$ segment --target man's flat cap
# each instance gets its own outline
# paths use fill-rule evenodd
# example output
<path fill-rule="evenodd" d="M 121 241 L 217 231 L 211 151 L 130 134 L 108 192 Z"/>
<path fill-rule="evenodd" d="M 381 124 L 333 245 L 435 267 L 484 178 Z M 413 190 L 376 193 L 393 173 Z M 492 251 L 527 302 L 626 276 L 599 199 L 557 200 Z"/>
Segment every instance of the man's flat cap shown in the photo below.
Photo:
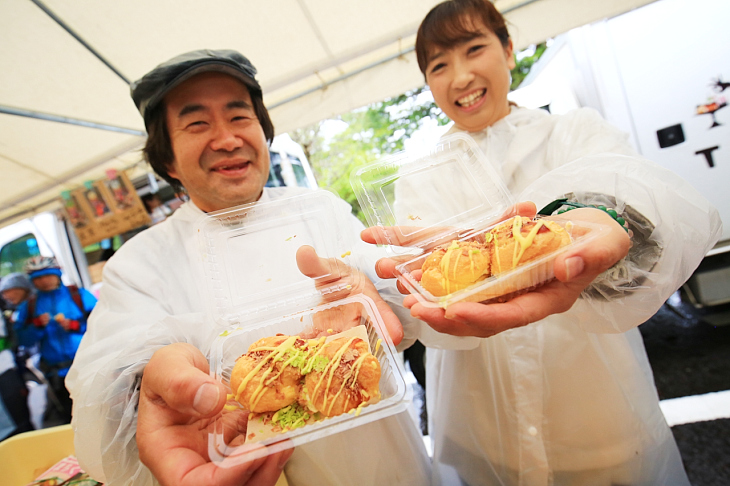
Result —
<path fill-rule="evenodd" d="M 214 71 L 228 74 L 240 80 L 250 89 L 261 92 L 261 88 L 255 78 L 257 72 L 255 68 L 245 56 L 233 50 L 209 50 L 205 49 L 189 52 L 175 57 L 159 65 L 143 77 L 130 85 L 131 95 L 139 111 L 144 118 L 149 109 L 154 108 L 164 97 L 169 91 L 184 81 L 197 74 Z"/>

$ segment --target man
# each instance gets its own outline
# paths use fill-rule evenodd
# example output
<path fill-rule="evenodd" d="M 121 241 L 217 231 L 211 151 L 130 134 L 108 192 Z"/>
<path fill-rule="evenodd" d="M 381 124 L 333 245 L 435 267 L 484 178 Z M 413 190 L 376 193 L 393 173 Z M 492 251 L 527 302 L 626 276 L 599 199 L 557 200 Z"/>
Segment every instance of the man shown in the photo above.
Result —
<path fill-rule="evenodd" d="M 61 280 L 62 271 L 55 257 L 37 256 L 27 260 L 24 268 L 37 292 L 20 305 L 14 319 L 14 325 L 19 345 L 27 347 L 39 345 L 41 358 L 40 367 L 49 383 L 49 391 L 58 399 L 52 402 L 59 404 L 59 410 L 48 409 L 47 418 L 52 424 L 59 420 L 63 423 L 69 423 L 71 419 L 72 405 L 68 391 L 64 385 L 64 381 L 86 329 L 87 317 L 97 303 L 95 297 L 84 289 L 79 289 L 74 286 L 64 286 Z M 57 410 L 60 415 L 57 420 L 53 414 Z"/>
<path fill-rule="evenodd" d="M 205 50 L 187 53 L 162 64 L 132 86 L 132 96 L 145 121 L 149 136 L 144 153 L 155 171 L 177 189 L 184 187 L 191 199 L 166 220 L 125 243 L 105 267 L 100 301 L 67 382 L 75 402 L 74 421 L 76 452 L 83 468 L 107 484 L 151 484 L 153 476 L 163 484 L 274 484 L 292 450 L 231 468 L 218 468 L 208 460 L 206 424 L 223 408 L 227 390 L 209 376 L 205 355 L 219 330 L 207 321 L 199 288 L 204 280 L 194 228 L 204 213 L 258 201 L 263 202 L 303 191 L 290 188 L 264 188 L 269 172 L 268 144 L 275 134 L 251 63 L 238 52 Z M 403 414 L 300 446 L 285 469 L 290 484 L 427 484 L 429 463 L 418 432 L 408 416 Z M 399 342 L 404 334 L 397 318 L 380 299 L 380 307 L 394 342 Z M 316 273 L 316 258 L 304 265 L 307 276 Z M 371 283 L 366 290 L 372 298 L 379 299 Z M 353 217 L 353 232 L 362 227 Z M 267 258 L 263 241 L 261 258 Z"/>

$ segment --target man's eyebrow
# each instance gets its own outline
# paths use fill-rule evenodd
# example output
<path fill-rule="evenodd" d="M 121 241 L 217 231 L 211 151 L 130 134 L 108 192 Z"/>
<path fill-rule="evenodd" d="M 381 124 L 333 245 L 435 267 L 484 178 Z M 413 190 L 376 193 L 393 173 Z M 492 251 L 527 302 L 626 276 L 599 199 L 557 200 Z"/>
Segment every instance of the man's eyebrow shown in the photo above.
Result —
<path fill-rule="evenodd" d="M 194 113 L 206 110 L 205 106 L 201 104 L 190 104 L 183 107 L 178 114 L 178 118 L 180 118 L 191 113 Z M 246 109 L 253 110 L 253 106 L 249 103 L 244 100 L 236 100 L 226 103 L 226 109 Z"/>
<path fill-rule="evenodd" d="M 199 104 L 188 104 L 190 105 L 186 105 L 182 108 L 178 114 L 178 118 L 180 118 L 188 114 L 203 111 L 204 109 L 203 105 Z"/>
<path fill-rule="evenodd" d="M 244 100 L 237 100 L 227 103 L 226 108 L 229 109 L 237 109 L 239 108 L 252 110 L 253 106 L 249 103 Z"/>

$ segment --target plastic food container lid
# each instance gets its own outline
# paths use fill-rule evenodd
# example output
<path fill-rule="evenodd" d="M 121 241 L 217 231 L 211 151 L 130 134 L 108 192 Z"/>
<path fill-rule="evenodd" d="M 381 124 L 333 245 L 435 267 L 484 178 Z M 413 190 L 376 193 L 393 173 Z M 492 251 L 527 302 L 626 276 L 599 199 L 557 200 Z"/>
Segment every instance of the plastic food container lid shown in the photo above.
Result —
<path fill-rule="evenodd" d="M 427 248 L 435 241 L 446 241 L 468 229 L 482 228 L 497 221 L 515 202 L 506 186 L 471 137 L 461 134 L 455 134 L 443 138 L 429 153 L 401 152 L 355 171 L 351 174 L 351 183 L 370 226 L 382 228 L 377 243 L 388 246 L 389 250 L 395 254 L 412 252 L 413 247 Z M 411 251 L 398 247 L 399 242 L 408 241 Z"/>
<path fill-rule="evenodd" d="M 466 134 L 454 134 L 443 138 L 428 154 L 402 152 L 355 171 L 351 176 L 351 183 L 370 226 L 377 228 L 374 234 L 378 244 L 385 246 L 392 255 L 414 257 L 396 266 L 397 279 L 423 304 L 430 307 L 446 307 L 460 301 L 488 302 L 495 300 L 504 300 L 548 281 L 554 277 L 553 261 L 561 253 L 588 243 L 606 230 L 606 226 L 587 224 L 560 223 L 571 235 L 572 241 L 569 245 L 536 260 L 444 296 L 435 296 L 422 287 L 414 272 L 419 271 L 435 246 L 478 239 L 497 224 L 511 216 L 509 212 L 515 201 L 501 178 L 473 139 Z"/>
<path fill-rule="evenodd" d="M 205 271 L 205 289 L 209 312 L 220 331 L 212 345 L 209 358 L 212 376 L 228 387 L 235 361 L 257 340 L 279 334 L 330 338 L 355 332 L 366 341 L 380 365 L 380 397 L 355 411 L 317 421 L 310 419 L 305 426 L 286 430 L 245 418 L 247 414 L 231 395 L 222 413 L 209 427 L 209 457 L 223 467 L 239 464 L 386 417 L 406 409 L 406 385 L 396 358 L 396 351 L 375 304 L 363 294 L 352 292 L 359 287 L 358 272 L 350 272 L 342 263 L 358 268 L 350 252 L 355 238 L 346 212 L 336 206 L 343 203 L 327 191 L 313 191 L 286 198 L 265 201 L 207 214 L 198 224 L 198 240 Z M 315 279 L 302 275 L 297 268 L 296 252 L 303 245 L 312 246 L 320 257 L 330 259 L 327 273 Z"/>

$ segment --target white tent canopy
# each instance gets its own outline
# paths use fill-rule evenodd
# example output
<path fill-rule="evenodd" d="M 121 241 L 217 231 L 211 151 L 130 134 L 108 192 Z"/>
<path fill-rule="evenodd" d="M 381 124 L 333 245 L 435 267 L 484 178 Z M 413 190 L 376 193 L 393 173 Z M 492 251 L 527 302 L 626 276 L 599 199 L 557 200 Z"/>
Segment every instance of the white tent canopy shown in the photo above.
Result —
<path fill-rule="evenodd" d="M 103 177 L 105 169 L 130 167 L 141 159 L 139 149 L 145 140 L 144 125 L 129 96 L 128 85 L 161 62 L 183 52 L 203 48 L 225 48 L 239 50 L 258 68 L 258 76 L 278 134 L 411 90 L 424 84 L 412 51 L 419 22 L 438 0 L 221 0 L 202 2 L 195 0 L 1 0 L 0 9 L 0 226 L 55 205 L 62 191 L 78 188 L 86 180 Z M 495 4 L 509 19 L 516 50 L 587 23 L 614 16 L 654 0 L 496 0 Z"/>

